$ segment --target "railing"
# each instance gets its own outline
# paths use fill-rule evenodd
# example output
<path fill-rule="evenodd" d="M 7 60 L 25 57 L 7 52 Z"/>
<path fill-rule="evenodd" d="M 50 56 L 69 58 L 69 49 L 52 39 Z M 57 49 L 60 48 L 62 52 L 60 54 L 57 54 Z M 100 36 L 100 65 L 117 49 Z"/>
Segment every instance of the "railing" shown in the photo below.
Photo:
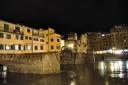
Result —
<path fill-rule="evenodd" d="M 3 32 L 11 33 L 15 34 L 19 34 L 24 35 L 24 33 L 25 32 L 21 31 L 12 30 L 12 28 L 9 28 L 9 30 L 4 30 L 4 28 L 2 27 L 0 27 L 0 31 Z"/>

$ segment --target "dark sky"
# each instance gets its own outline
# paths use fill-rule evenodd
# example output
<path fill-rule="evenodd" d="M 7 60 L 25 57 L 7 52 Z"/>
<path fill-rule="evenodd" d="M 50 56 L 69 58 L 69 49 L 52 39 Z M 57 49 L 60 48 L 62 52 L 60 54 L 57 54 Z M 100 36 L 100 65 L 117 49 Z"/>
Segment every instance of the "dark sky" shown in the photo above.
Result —
<path fill-rule="evenodd" d="M 0 19 L 15 23 L 20 23 L 29 26 L 37 28 L 50 26 L 54 28 L 58 32 L 63 34 L 68 32 L 72 31 L 76 32 L 81 33 L 89 31 L 109 31 L 109 30 L 112 26 L 113 25 L 124 24 L 128 24 L 128 9 L 127 2 L 126 2 L 123 0 L 0 0 Z"/>

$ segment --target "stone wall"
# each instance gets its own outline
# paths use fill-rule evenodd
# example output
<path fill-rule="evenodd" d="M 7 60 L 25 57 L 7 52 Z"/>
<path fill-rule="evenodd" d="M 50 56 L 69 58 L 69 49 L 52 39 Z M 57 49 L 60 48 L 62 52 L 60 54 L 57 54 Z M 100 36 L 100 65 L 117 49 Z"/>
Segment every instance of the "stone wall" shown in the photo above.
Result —
<path fill-rule="evenodd" d="M 73 53 L 69 52 L 70 53 L 62 53 L 61 56 L 61 64 L 84 64 L 85 62 L 86 56 L 87 58 L 86 54 L 81 52 L 77 53 Z"/>
<path fill-rule="evenodd" d="M 0 63 L 8 66 L 9 73 L 10 72 L 25 73 L 40 74 L 53 74 L 60 73 L 60 53 L 56 52 L 56 53 L 54 52 L 50 52 L 52 53 L 34 54 L 26 54 L 10 55 L 12 54 L 8 55 L 2 54 L 0 56 Z"/>

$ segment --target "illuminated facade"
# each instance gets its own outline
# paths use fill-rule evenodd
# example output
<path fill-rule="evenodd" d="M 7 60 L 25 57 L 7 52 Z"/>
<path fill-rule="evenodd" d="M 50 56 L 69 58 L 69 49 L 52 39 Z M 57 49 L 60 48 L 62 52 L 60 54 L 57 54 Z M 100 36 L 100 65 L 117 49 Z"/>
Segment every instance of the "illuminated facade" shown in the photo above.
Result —
<path fill-rule="evenodd" d="M 86 33 L 82 34 L 81 35 L 79 39 L 78 38 L 77 33 L 69 33 L 68 36 L 67 40 L 65 42 L 65 46 L 70 49 L 74 52 L 78 52 L 87 53 L 87 34 Z"/>
<path fill-rule="evenodd" d="M 57 52 L 61 50 L 60 48 L 61 44 L 61 35 L 57 34 L 54 29 L 50 28 L 46 29 L 48 30 L 41 29 L 37 30 L 38 29 L 35 29 L 25 26 L 17 24 L 15 24 L 7 22 L 0 20 L 0 53 L 11 54 L 15 53 L 14 54 L 31 53 L 36 53 L 53 52 Z"/>
<path fill-rule="evenodd" d="M 93 32 L 88 32 L 87 35 L 87 44 L 88 50 L 87 48 L 88 53 L 93 53 L 91 52 L 96 51 L 100 49 L 100 43 L 101 33 Z"/>
<path fill-rule="evenodd" d="M 114 26 L 111 30 L 111 36 L 112 48 L 115 49 L 123 49 L 128 48 L 128 26 L 120 25 L 118 26 Z"/>
<path fill-rule="evenodd" d="M 102 51 L 111 49 L 111 37 L 110 33 L 106 33 L 100 32 L 101 33 L 97 32 L 88 32 L 87 35 L 87 40 L 88 44 L 87 45 L 88 49 L 88 53 L 92 53 L 94 51 Z"/>
<path fill-rule="evenodd" d="M 107 50 L 111 49 L 111 37 L 110 33 L 101 33 L 99 40 L 98 44 L 99 42 L 99 50 Z"/>

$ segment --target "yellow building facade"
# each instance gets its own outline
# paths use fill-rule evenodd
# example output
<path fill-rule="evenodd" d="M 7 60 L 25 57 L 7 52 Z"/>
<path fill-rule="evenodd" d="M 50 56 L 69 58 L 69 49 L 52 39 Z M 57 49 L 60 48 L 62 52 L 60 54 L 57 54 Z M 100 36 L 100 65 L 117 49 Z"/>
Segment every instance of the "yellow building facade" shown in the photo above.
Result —
<path fill-rule="evenodd" d="M 115 49 L 123 49 L 128 48 L 128 26 L 120 25 L 118 26 L 114 26 L 111 30 L 111 36 L 112 48 Z"/>
<path fill-rule="evenodd" d="M 11 54 L 15 54 L 32 53 L 36 53 L 53 52 L 60 51 L 61 41 L 60 43 L 61 39 L 61 35 L 57 34 L 54 29 L 50 28 L 46 29 L 48 30 L 41 29 L 37 30 L 38 29 L 33 29 L 33 28 L 22 25 L 10 23 L 5 21 L 0 20 L 0 53 Z"/>

